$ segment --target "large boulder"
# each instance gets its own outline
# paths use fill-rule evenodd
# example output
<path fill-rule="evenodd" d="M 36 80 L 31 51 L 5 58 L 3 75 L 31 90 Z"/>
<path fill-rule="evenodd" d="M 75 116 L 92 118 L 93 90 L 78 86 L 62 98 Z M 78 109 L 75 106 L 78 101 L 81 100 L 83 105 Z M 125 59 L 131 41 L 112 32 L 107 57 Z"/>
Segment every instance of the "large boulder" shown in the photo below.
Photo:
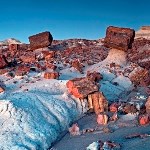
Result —
<path fill-rule="evenodd" d="M 42 48 L 50 46 L 52 42 L 53 38 L 51 34 L 52 33 L 45 31 L 47 32 L 43 32 L 29 37 L 30 45 L 30 49 L 33 50 L 40 48 Z"/>
<path fill-rule="evenodd" d="M 123 28 L 110 26 L 108 28 L 107 27 L 106 36 L 104 40 L 104 45 L 107 47 L 114 48 L 126 51 L 133 46 L 132 45 L 132 44 L 134 40 L 135 35 L 135 31 L 133 29 L 127 28 Z"/>
<path fill-rule="evenodd" d="M 68 91 L 77 98 L 81 98 L 81 99 L 86 97 L 90 94 L 99 90 L 99 88 L 97 84 L 95 83 L 97 82 L 92 81 L 85 77 L 81 78 L 76 78 L 68 81 L 66 85 L 67 85 Z"/>

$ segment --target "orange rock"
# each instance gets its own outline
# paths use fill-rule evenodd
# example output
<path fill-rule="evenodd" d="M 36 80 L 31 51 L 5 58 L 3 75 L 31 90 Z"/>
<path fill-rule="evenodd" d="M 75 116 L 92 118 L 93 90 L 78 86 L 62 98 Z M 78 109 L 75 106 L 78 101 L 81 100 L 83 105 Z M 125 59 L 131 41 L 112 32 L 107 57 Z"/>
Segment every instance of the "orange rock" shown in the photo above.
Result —
<path fill-rule="evenodd" d="M 100 125 L 106 125 L 108 121 L 108 116 L 105 114 L 99 114 L 97 117 L 97 123 Z"/>
<path fill-rule="evenodd" d="M 149 121 L 149 117 L 146 113 L 146 115 L 139 116 L 139 124 L 141 125 L 145 125 L 149 124 L 150 120 Z"/>
<path fill-rule="evenodd" d="M 54 51 L 50 51 L 46 53 L 44 51 L 43 54 L 46 61 L 49 61 L 50 59 L 55 57 L 55 52 Z"/>
<path fill-rule="evenodd" d="M 88 101 L 89 109 L 94 109 L 94 112 L 97 114 L 104 112 L 108 110 L 108 102 L 104 96 L 102 92 L 95 92 L 89 95 L 88 96 Z"/>
<path fill-rule="evenodd" d="M 80 72 L 82 72 L 82 67 L 83 67 L 81 63 L 80 64 L 79 60 L 73 60 L 71 63 L 72 68 L 73 67 Z"/>
<path fill-rule="evenodd" d="M 34 63 L 36 60 L 35 54 L 31 53 L 27 53 L 27 54 L 20 56 L 20 59 L 25 63 Z"/>
<path fill-rule="evenodd" d="M 100 112 L 108 111 L 108 101 L 107 100 L 103 94 L 103 92 L 99 92 L 99 100 Z"/>
<path fill-rule="evenodd" d="M 99 92 L 96 92 L 92 94 L 92 99 L 94 111 L 97 115 L 98 114 L 103 111 L 100 110 L 99 99 Z"/>
<path fill-rule="evenodd" d="M 59 77 L 59 73 L 57 72 L 45 72 L 44 74 L 44 78 L 47 79 L 58 79 Z"/>
<path fill-rule="evenodd" d="M 70 93 L 76 97 L 77 98 L 85 98 L 91 93 L 98 91 L 99 89 L 98 85 L 96 85 L 96 83 L 91 81 L 84 77 L 85 78 L 76 78 L 68 81 L 66 84 L 67 87 L 69 92 Z"/>

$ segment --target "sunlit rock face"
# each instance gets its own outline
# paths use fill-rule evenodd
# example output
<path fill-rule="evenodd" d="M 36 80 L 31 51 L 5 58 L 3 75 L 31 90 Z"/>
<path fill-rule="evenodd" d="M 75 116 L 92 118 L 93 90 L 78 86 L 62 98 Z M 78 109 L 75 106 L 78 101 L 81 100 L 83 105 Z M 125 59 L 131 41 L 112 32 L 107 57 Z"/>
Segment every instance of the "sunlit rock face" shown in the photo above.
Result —
<path fill-rule="evenodd" d="M 143 26 L 136 32 L 135 37 L 136 38 L 143 38 L 150 39 L 150 26 Z"/>

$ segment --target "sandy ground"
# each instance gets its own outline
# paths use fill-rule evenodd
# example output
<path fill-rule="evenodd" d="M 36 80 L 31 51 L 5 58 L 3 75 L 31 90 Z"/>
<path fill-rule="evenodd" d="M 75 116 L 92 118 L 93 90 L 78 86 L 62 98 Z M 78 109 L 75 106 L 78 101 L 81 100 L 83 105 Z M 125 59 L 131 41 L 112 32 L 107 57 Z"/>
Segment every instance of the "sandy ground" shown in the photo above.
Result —
<path fill-rule="evenodd" d="M 59 141 L 54 145 L 53 149 L 56 150 L 85 150 L 88 145 L 95 141 L 102 140 L 102 141 L 106 141 L 110 140 L 120 144 L 121 146 L 121 150 L 150 150 L 150 146 L 149 145 L 150 141 L 150 137 L 144 138 L 139 138 L 125 139 L 125 136 L 135 133 L 140 133 L 144 134 L 145 133 L 150 134 L 150 126 L 139 126 L 138 124 L 134 124 L 135 120 L 132 122 L 133 121 L 126 122 L 126 127 L 120 127 L 117 129 L 113 130 L 113 132 L 111 133 L 103 133 L 105 132 L 96 131 L 92 133 L 87 133 L 83 135 L 77 136 L 70 136 L 70 134 L 68 133 Z M 76 122 L 78 123 L 81 130 L 83 129 L 90 128 L 95 128 L 96 126 L 96 118 L 94 114 L 89 114 L 91 115 L 87 115 Z M 115 127 L 115 124 L 117 124 L 117 123 L 113 123 L 112 127 Z M 110 127 L 111 125 L 107 126 Z"/>

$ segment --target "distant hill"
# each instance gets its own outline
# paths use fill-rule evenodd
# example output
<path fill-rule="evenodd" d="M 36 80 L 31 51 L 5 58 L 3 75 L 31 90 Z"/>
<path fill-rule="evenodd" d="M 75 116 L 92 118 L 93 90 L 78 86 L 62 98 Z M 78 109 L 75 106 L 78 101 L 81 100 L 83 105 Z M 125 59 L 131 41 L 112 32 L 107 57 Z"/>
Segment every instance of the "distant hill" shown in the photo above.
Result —
<path fill-rule="evenodd" d="M 136 33 L 135 39 L 136 38 L 143 38 L 150 39 L 150 26 L 142 26 Z"/>
<path fill-rule="evenodd" d="M 10 38 L 3 41 L 0 41 L 0 45 L 4 45 L 15 44 L 22 44 L 20 41 L 14 38 Z"/>

